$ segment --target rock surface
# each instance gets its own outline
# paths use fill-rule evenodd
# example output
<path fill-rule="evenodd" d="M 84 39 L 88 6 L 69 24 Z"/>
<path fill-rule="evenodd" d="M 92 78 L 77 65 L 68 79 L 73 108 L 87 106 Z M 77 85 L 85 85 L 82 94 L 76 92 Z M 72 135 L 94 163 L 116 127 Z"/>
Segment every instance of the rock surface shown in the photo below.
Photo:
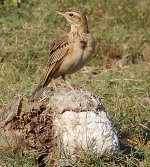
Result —
<path fill-rule="evenodd" d="M 89 92 L 81 90 L 75 90 L 77 91 L 62 92 L 54 94 L 52 97 L 47 97 L 44 101 L 34 102 L 29 102 L 27 98 L 21 96 L 17 96 L 13 99 L 11 103 L 6 106 L 0 113 L 0 149 L 6 150 L 18 151 L 18 150 L 26 154 L 39 153 L 43 157 L 42 161 L 48 166 L 53 166 L 60 159 L 60 165 L 62 159 L 66 163 L 62 165 L 70 164 L 68 160 L 74 160 L 71 162 L 76 162 L 78 156 L 78 152 L 82 152 L 87 153 L 88 151 L 102 155 L 107 154 L 105 155 L 112 154 L 119 151 L 119 143 L 116 131 L 110 118 L 108 114 L 105 110 L 99 98 L 95 95 Z M 50 163 L 46 163 L 48 160 Z"/>
<path fill-rule="evenodd" d="M 59 138 L 59 142 L 61 146 L 62 152 L 61 150 L 62 156 L 68 157 L 71 155 L 75 155 L 78 150 L 83 150 L 81 151 L 87 152 L 92 150 L 93 152 L 101 154 L 101 155 L 106 154 L 114 153 L 119 151 L 119 143 L 116 131 L 110 118 L 108 114 L 105 110 L 99 98 L 91 93 L 81 90 L 79 91 L 71 92 L 64 92 L 56 94 L 52 97 L 50 101 L 50 105 L 55 114 L 53 121 L 55 137 Z"/>

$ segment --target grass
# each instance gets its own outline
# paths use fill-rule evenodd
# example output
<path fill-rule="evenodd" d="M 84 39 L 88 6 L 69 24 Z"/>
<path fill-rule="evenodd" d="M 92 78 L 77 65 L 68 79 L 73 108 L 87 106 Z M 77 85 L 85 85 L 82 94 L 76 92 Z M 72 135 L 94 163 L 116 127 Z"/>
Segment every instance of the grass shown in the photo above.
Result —
<path fill-rule="evenodd" d="M 49 55 L 49 46 L 53 39 L 59 32 L 59 27 L 67 25 L 63 18 L 56 16 L 55 11 L 63 7 L 70 7 L 74 6 L 82 8 L 88 13 L 89 25 L 91 31 L 95 36 L 97 43 L 96 51 L 93 58 L 88 64 L 87 73 L 82 71 L 69 77 L 70 82 L 77 88 L 82 88 L 94 92 L 101 97 L 106 109 L 111 116 L 117 129 L 122 148 L 125 150 L 121 154 L 117 155 L 109 162 L 102 158 L 86 155 L 84 161 L 79 161 L 78 167 L 85 167 L 114 166 L 142 166 L 147 167 L 150 163 L 150 112 L 150 59 L 149 55 L 150 49 L 150 17 L 149 13 L 150 9 L 150 4 L 149 0 L 140 1 L 136 0 L 129 1 L 123 0 L 102 0 L 98 2 L 94 0 L 61 1 L 35 0 L 30 1 L 26 0 L 21 3 L 20 9 L 11 3 L 0 5 L 0 108 L 9 101 L 14 94 L 23 94 L 28 97 L 34 89 L 36 85 L 40 80 L 44 72 L 46 63 Z M 29 157 L 10 155 L 6 155 L 0 154 L 0 163 L 4 164 L 9 163 L 8 166 L 33 166 L 33 160 Z"/>
<path fill-rule="evenodd" d="M 36 165 L 35 163 L 35 159 L 34 161 L 33 157 L 30 157 L 22 156 L 18 154 L 16 155 L 12 153 L 11 154 L 9 153 L 10 154 L 6 153 L 8 154 L 4 153 L 0 153 L 0 166 L 5 167 L 32 167 Z"/>

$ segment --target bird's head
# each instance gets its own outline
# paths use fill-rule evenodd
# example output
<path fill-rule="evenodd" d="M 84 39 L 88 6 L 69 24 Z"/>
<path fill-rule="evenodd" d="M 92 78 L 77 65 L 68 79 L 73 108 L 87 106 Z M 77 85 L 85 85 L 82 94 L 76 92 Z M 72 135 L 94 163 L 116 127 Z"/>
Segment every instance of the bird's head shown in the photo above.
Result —
<path fill-rule="evenodd" d="M 81 10 L 79 10 L 75 8 L 70 8 L 68 9 L 63 11 L 59 11 L 58 14 L 65 17 L 67 21 L 72 25 L 70 26 L 73 26 L 77 28 L 79 28 L 83 27 L 87 29 L 87 19 L 85 13 L 80 11 Z"/>

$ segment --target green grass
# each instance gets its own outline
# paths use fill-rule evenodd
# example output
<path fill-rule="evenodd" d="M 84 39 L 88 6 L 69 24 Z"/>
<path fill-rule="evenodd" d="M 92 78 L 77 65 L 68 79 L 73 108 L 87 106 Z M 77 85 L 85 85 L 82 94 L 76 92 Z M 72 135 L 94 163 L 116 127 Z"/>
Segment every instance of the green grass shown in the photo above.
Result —
<path fill-rule="evenodd" d="M 35 161 L 33 158 L 34 157 L 28 157 L 17 154 L 16 155 L 12 153 L 5 153 L 1 152 L 0 155 L 0 166 L 5 167 L 34 167 L 36 166 Z"/>
<path fill-rule="evenodd" d="M 48 59 L 50 43 L 59 33 L 59 27 L 66 26 L 66 21 L 54 13 L 62 7 L 70 7 L 74 6 L 79 7 L 86 11 L 88 15 L 89 25 L 91 32 L 96 37 L 97 45 L 94 57 L 88 64 L 88 70 L 92 69 L 92 72 L 84 73 L 80 72 L 69 77 L 70 82 L 77 88 L 82 88 L 94 92 L 101 97 L 106 109 L 111 116 L 117 129 L 122 146 L 126 151 L 116 156 L 109 162 L 103 158 L 86 155 L 84 161 L 79 161 L 79 167 L 85 167 L 114 166 L 142 166 L 147 167 L 150 163 L 150 120 L 150 59 L 149 55 L 150 51 L 150 17 L 149 13 L 150 9 L 150 0 L 145 0 L 141 1 L 135 0 L 130 1 L 122 0 L 104 0 L 98 1 L 94 0 L 84 1 L 86 0 L 68 1 L 41 0 L 23 1 L 19 9 L 14 5 L 10 4 L 0 5 L 0 108 L 9 101 L 14 94 L 22 94 L 28 97 L 39 82 L 44 72 L 46 63 Z M 29 157 L 10 155 L 5 155 L 0 154 L 0 163 L 4 164 L 9 163 L 9 166 L 33 166 L 33 160 Z"/>

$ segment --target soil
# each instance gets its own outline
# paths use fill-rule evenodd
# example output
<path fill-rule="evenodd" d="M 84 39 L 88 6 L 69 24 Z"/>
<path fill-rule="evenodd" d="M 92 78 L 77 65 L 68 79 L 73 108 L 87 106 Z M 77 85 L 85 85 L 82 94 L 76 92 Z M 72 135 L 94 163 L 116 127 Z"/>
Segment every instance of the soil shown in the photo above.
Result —
<path fill-rule="evenodd" d="M 31 102 L 26 98 L 21 96 L 17 96 L 13 98 L 12 102 L 5 107 L 1 112 L 0 110 L 0 149 L 6 150 L 7 149 L 14 151 L 13 152 L 20 151 L 24 154 L 37 154 L 41 153 L 41 155 L 44 153 L 49 153 L 53 151 L 55 146 L 53 138 L 53 121 L 52 123 L 53 112 L 48 106 L 48 101 L 38 102 Z"/>

